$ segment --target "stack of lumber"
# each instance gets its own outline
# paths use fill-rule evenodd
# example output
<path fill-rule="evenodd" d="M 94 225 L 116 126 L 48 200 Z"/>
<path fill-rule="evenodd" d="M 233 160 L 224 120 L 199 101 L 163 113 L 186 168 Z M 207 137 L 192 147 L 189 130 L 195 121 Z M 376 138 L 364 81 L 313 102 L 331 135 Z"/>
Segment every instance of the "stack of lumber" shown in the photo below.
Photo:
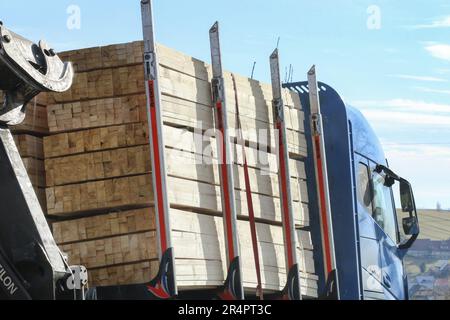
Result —
<path fill-rule="evenodd" d="M 19 125 L 10 127 L 17 147 L 22 158 L 35 191 L 41 205 L 44 211 L 46 210 L 46 200 L 45 189 L 46 185 L 45 178 L 45 173 L 43 145 L 43 136 L 48 134 L 46 103 L 46 95 L 42 94 L 32 100 L 27 106 L 25 120 Z M 3 93 L 0 91 L 0 103 L 3 103 Z"/>
<path fill-rule="evenodd" d="M 48 118 L 50 135 L 44 139 L 47 206 L 48 215 L 59 219 L 53 226 L 54 234 L 63 251 L 69 254 L 71 264 L 84 264 L 89 269 L 91 286 L 145 283 L 157 274 L 158 266 L 154 204 L 142 57 L 142 42 L 79 50 L 63 54 L 64 58 L 73 61 L 77 73 L 71 92 L 48 96 Z M 160 70 L 164 124 L 164 142 L 166 151 L 173 245 L 175 249 L 177 280 L 180 290 L 220 287 L 226 274 L 226 261 L 216 144 L 210 84 L 211 70 L 205 63 L 159 45 Z M 237 90 L 252 184 L 252 191 L 258 226 L 258 240 L 262 258 L 263 287 L 267 291 L 279 291 L 285 286 L 286 274 L 277 169 L 270 86 L 236 75 Z M 317 278 L 313 260 L 313 248 L 309 231 L 308 196 L 304 161 L 307 151 L 303 127 L 304 117 L 298 96 L 285 91 L 292 190 L 299 242 L 298 249 L 303 294 L 313 297 L 317 295 Z M 229 112 L 229 124 L 233 147 L 238 223 L 245 287 L 253 293 L 256 286 L 256 277 L 249 226 L 241 146 L 236 141 L 235 93 L 232 85 L 231 74 L 227 73 L 225 78 Z"/>

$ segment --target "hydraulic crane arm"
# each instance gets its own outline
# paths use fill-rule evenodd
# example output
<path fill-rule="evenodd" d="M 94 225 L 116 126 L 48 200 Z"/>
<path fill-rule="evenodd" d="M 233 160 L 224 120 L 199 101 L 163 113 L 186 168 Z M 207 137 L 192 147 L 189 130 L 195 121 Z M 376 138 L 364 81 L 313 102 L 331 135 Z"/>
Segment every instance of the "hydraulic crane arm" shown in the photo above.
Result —
<path fill-rule="evenodd" d="M 72 286 L 73 274 L 57 246 L 36 196 L 29 178 L 8 126 L 22 123 L 25 117 L 25 109 L 28 102 L 41 92 L 60 92 L 70 89 L 74 72 L 70 63 L 63 63 L 52 49 L 43 40 L 37 45 L 0 25 L 0 90 L 4 92 L 4 101 L 0 109 L 0 201 L 2 205 L 0 211 L 0 297 L 11 299 L 41 299 L 74 298 L 74 291 L 68 288 Z"/>
<path fill-rule="evenodd" d="M 62 62 L 55 52 L 46 42 L 42 41 L 36 44 L 20 36 L 0 25 L 0 90 L 5 91 L 5 97 L 3 105 L 0 110 L 0 122 L 12 125 L 21 123 L 24 119 L 25 115 L 25 105 L 38 94 L 45 91 L 63 92 L 69 89 L 72 85 L 73 71 L 71 64 Z"/>

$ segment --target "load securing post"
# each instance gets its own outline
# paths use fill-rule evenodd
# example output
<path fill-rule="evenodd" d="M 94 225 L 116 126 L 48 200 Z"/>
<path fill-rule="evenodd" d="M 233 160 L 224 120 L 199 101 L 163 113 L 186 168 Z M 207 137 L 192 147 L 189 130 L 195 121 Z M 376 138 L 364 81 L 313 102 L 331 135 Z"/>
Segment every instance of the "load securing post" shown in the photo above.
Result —
<path fill-rule="evenodd" d="M 324 268 L 326 283 L 326 297 L 329 299 L 335 299 L 339 300 L 339 294 L 338 273 L 336 261 L 332 216 L 328 183 L 327 162 L 322 118 L 320 104 L 319 91 L 315 66 L 313 66 L 308 73 L 308 77 L 311 115 L 311 133 L 313 145 L 314 159 L 319 210 L 322 243 L 324 262 Z"/>
<path fill-rule="evenodd" d="M 160 264 L 159 272 L 156 278 L 147 285 L 149 292 L 157 299 L 169 299 L 175 297 L 177 293 L 174 259 L 174 252 L 171 242 L 171 230 L 169 214 L 170 207 L 168 198 L 167 179 L 164 144 L 163 131 L 162 110 L 159 83 L 158 62 L 156 51 L 155 34 L 153 23 L 152 3 L 151 0 L 141 0 L 141 6 L 143 27 L 144 43 L 144 58 L 147 101 L 148 122 L 150 127 L 150 140 L 152 167 L 152 173 L 158 244 Z"/>
<path fill-rule="evenodd" d="M 279 180 L 280 195 L 282 212 L 282 218 L 284 238 L 287 273 L 287 284 L 283 292 L 283 298 L 291 300 L 302 300 L 300 284 L 300 277 L 298 261 L 296 249 L 297 247 L 297 240 L 294 221 L 290 181 L 289 158 L 289 152 L 287 142 L 287 138 L 284 109 L 284 105 L 282 97 L 280 74 L 279 55 L 277 48 L 270 57 L 271 77 L 272 83 L 274 120 L 276 132 L 278 136 L 278 158 Z"/>
<path fill-rule="evenodd" d="M 239 252 L 239 243 L 237 227 L 237 218 L 235 200 L 235 190 L 233 172 L 233 158 L 231 152 L 230 138 L 228 129 L 227 110 L 225 95 L 224 81 L 222 68 L 220 44 L 219 31 L 219 25 L 217 21 L 210 30 L 210 38 L 212 65 L 213 74 L 212 85 L 213 100 L 216 128 L 216 137 L 217 143 L 222 205 L 228 270 L 227 277 L 225 283 L 224 289 L 218 296 L 225 300 L 240 300 L 244 299 L 244 292 L 242 283 L 241 264 Z"/>
<path fill-rule="evenodd" d="M 245 140 L 243 135 L 243 131 L 240 115 L 239 101 L 238 96 L 236 80 L 234 74 L 232 74 L 232 78 L 234 91 L 235 95 L 235 103 L 237 126 L 238 133 L 237 135 L 238 139 L 238 143 L 242 145 L 242 154 L 244 170 L 245 185 L 246 193 L 247 203 L 249 214 L 250 229 L 251 233 L 253 252 L 257 278 L 257 286 L 256 295 L 260 300 L 264 300 L 260 262 L 259 247 L 258 249 L 257 231 L 252 194 L 251 184 L 250 180 L 249 171 L 245 146 Z"/>

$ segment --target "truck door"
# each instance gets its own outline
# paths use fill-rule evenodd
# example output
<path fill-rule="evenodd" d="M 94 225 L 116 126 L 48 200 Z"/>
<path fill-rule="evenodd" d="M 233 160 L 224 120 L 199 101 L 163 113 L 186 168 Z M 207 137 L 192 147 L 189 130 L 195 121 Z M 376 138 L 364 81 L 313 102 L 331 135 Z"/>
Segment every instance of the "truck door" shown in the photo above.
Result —
<path fill-rule="evenodd" d="M 364 299 L 385 299 L 382 283 L 382 267 L 380 241 L 381 235 L 379 228 L 377 228 L 373 220 L 373 209 L 372 205 L 373 195 L 371 180 L 371 174 L 368 160 L 355 154 L 356 172 L 357 206 L 358 214 L 360 241 L 361 269 L 362 285 L 364 291 L 363 294 Z"/>
<path fill-rule="evenodd" d="M 382 174 L 375 171 L 376 165 L 372 162 L 370 166 L 373 194 L 373 199 L 372 203 L 373 209 L 373 214 L 372 216 L 375 221 L 377 230 L 380 249 L 380 256 L 382 265 L 381 274 L 381 278 L 384 291 L 387 297 L 392 295 L 396 299 L 405 299 L 404 278 L 404 273 L 403 264 L 398 247 L 399 239 L 397 216 L 391 187 L 386 185 L 385 178 Z"/>

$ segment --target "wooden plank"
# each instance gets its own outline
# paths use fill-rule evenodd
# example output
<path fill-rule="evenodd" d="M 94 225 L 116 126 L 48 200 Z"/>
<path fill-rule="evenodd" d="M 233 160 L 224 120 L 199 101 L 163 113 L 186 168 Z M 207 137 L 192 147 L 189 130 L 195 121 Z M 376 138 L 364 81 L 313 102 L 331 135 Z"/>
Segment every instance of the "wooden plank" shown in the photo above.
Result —
<path fill-rule="evenodd" d="M 63 52 L 59 54 L 62 60 L 70 61 L 77 73 L 101 69 L 106 69 L 130 65 L 143 64 L 143 41 L 138 41 L 129 43 L 117 44 L 101 47 L 95 47 L 77 50 Z M 160 58 L 160 65 L 170 67 L 181 72 L 192 75 L 196 75 L 198 78 L 207 80 L 209 75 L 201 70 L 207 65 L 199 60 L 191 57 L 162 45 L 158 43 L 157 48 Z"/>
<path fill-rule="evenodd" d="M 215 226 L 218 234 L 199 234 L 195 232 L 189 232 L 185 231 L 181 233 L 174 231 L 175 253 L 177 259 L 185 261 L 195 260 L 196 261 L 219 261 L 223 262 L 225 258 L 224 246 L 221 240 L 221 233 L 222 227 L 219 221 L 215 221 Z M 282 282 L 284 270 L 284 253 L 283 244 L 279 243 L 282 232 L 281 227 L 275 227 L 266 225 L 258 224 L 258 231 L 262 234 L 268 234 L 269 238 L 261 238 L 258 243 L 261 250 L 263 288 L 270 290 L 281 290 L 284 283 Z M 252 247 L 248 238 L 249 230 L 248 222 L 238 221 L 239 234 L 244 277 L 244 283 L 253 288 L 256 284 L 256 277 L 253 259 Z M 309 251 L 305 251 L 301 258 L 302 270 L 314 273 L 312 257 Z M 201 272 L 191 275 L 196 281 L 201 280 L 211 280 L 207 272 Z M 208 216 L 197 215 L 196 218 L 211 220 Z M 223 272 L 225 267 L 222 265 L 219 270 Z M 308 277 L 307 273 L 303 272 L 303 277 Z M 215 273 L 220 275 L 220 271 Z M 224 281 L 223 276 L 220 280 Z"/>
<path fill-rule="evenodd" d="M 130 233 L 137 233 L 145 231 L 155 231 L 154 208 L 150 207 L 142 209 L 125 211 L 118 211 L 103 215 L 59 222 L 54 222 L 52 225 L 54 237 L 58 244 L 63 244 L 89 240 L 129 234 Z"/>
<path fill-rule="evenodd" d="M 25 158 L 29 157 L 37 159 L 44 159 L 43 144 L 43 138 L 27 134 L 15 134 L 13 136 L 17 147 L 21 156 Z"/>
<path fill-rule="evenodd" d="M 162 60 L 161 77 L 162 96 L 168 99 L 173 98 L 203 106 L 211 107 L 210 78 L 210 68 L 202 62 L 167 48 L 163 48 L 160 55 Z M 143 73 L 142 67 L 139 71 L 135 65 L 123 66 L 112 63 L 113 68 L 109 69 L 94 70 L 90 72 L 80 72 L 72 89 L 73 93 L 67 93 L 63 96 L 58 94 L 53 99 L 61 102 L 103 98 L 132 93 L 141 93 L 144 98 L 144 88 L 141 84 L 140 90 L 136 87 L 128 91 L 128 86 L 136 84 L 133 77 L 130 81 L 130 74 L 140 73 L 139 78 L 141 78 Z M 273 128 L 273 119 L 271 103 L 271 94 L 270 85 L 265 84 L 236 75 L 238 86 L 238 94 L 243 122 L 257 122 L 253 125 L 249 125 L 248 129 L 263 127 Z M 286 90 L 285 94 L 287 103 L 290 107 L 286 121 L 289 129 L 302 132 L 304 119 L 298 96 Z M 234 93 L 230 73 L 226 73 L 226 79 L 225 83 L 230 104 L 234 105 Z M 79 120 L 73 120 L 74 124 L 70 124 L 70 119 L 64 114 L 63 110 L 59 110 L 65 127 L 75 129 L 79 123 Z M 230 108 L 230 117 L 235 123 L 234 109 Z M 172 110 L 168 110 L 169 114 L 169 121 L 177 121 L 178 117 L 170 117 Z M 205 119 L 200 118 L 197 120 L 205 123 Z M 97 53 L 101 55 L 101 47 Z M 54 121 L 50 121 L 52 127 L 54 125 Z M 174 105 L 169 103 L 169 109 Z M 64 128 L 58 128 L 58 131 L 64 130 Z M 126 84 L 126 90 L 122 87 Z M 210 114 L 208 121 L 212 118 Z"/>
<path fill-rule="evenodd" d="M 203 134 L 202 132 L 192 132 L 188 130 L 166 126 L 164 126 L 165 144 L 168 149 L 180 150 L 193 153 L 204 158 L 215 158 L 217 154 L 217 145 L 214 138 L 207 134 Z M 261 169 L 261 170 L 278 173 L 278 167 L 276 155 L 274 150 L 269 150 L 265 148 L 259 148 L 257 151 L 254 145 L 250 147 L 246 147 L 246 154 L 249 166 Z M 232 144 L 233 159 L 235 163 L 243 165 L 243 160 L 242 147 L 237 144 Z M 290 165 L 293 171 L 294 169 L 293 177 L 305 177 L 304 169 L 298 171 L 295 158 L 290 160 Z M 306 157 L 306 150 L 302 151 Z"/>
<path fill-rule="evenodd" d="M 117 208 L 148 205 L 152 203 L 153 199 L 153 195 L 150 175 L 135 176 L 84 183 L 51 188 L 46 188 L 47 202 L 47 211 L 48 215 L 62 216 L 73 215 L 81 213 L 110 210 Z"/>
<path fill-rule="evenodd" d="M 69 103 L 52 105 L 48 105 L 48 117 L 49 129 L 52 133 L 76 130 L 140 122 L 147 122 L 146 101 L 145 95 L 140 94 L 136 95 L 114 98 L 100 99 Z"/>
<path fill-rule="evenodd" d="M 153 204 L 153 194 L 150 174 L 126 177 L 53 187 L 46 189 L 47 199 L 47 213 L 52 216 L 77 216 L 87 213 L 112 210 L 116 208 L 125 208 L 139 205 L 146 206 Z M 171 206 L 218 215 L 222 212 L 219 186 L 169 176 L 168 182 L 169 186 L 169 197 Z M 254 193 L 253 197 L 256 217 L 268 221 L 281 222 L 281 211 L 279 199 L 266 195 Z M 309 211 L 306 203 L 296 200 L 293 204 L 295 208 L 297 225 L 305 225 L 309 220 Z M 238 216 L 248 216 L 245 191 L 236 190 L 237 212 Z"/>
<path fill-rule="evenodd" d="M 104 69 L 78 73 L 74 80 L 71 89 L 63 93 L 53 94 L 48 94 L 48 104 L 55 104 L 67 102 L 72 102 L 86 100 L 115 97 L 125 95 L 131 95 L 143 93 L 145 87 L 143 86 L 144 80 L 143 67 L 139 65 L 128 66 L 108 69 Z"/>
<path fill-rule="evenodd" d="M 45 171 L 47 178 L 47 186 L 57 186 L 131 175 L 151 173 L 150 147 L 147 145 L 122 148 L 90 153 L 85 153 L 72 156 L 46 159 L 45 164 Z M 211 184 L 219 185 L 218 163 L 217 159 L 209 157 L 198 158 L 195 154 L 185 151 L 174 149 L 166 149 L 167 166 L 168 174 L 172 176 Z M 254 192 L 279 197 L 277 172 L 264 171 L 256 166 L 250 166 L 250 179 L 255 182 Z M 297 163 L 297 169 L 292 172 L 292 185 L 298 184 L 295 180 L 299 178 L 304 181 L 306 177 L 304 162 L 293 160 L 291 161 Z M 238 190 L 245 190 L 245 184 L 243 180 L 242 165 L 237 162 L 234 168 L 234 174 Z M 298 200 L 298 196 L 293 198 Z"/>
<path fill-rule="evenodd" d="M 52 130 L 56 133 L 61 131 L 74 130 L 126 123 L 133 123 L 143 121 L 146 117 L 145 110 L 142 106 L 128 117 L 123 117 L 119 111 L 92 111 L 87 110 L 77 115 L 70 109 L 79 108 L 79 103 L 73 103 L 75 104 L 53 105 L 49 107 L 51 113 L 49 122 Z M 212 112 L 210 108 L 197 104 L 170 97 L 163 96 L 163 103 L 167 108 L 164 109 L 164 120 L 166 124 L 208 130 L 214 133 L 212 125 Z M 272 147 L 275 147 L 275 134 L 272 126 L 268 123 L 255 120 L 249 118 L 241 117 L 243 124 L 243 130 L 245 139 L 254 144 L 258 143 Z M 306 140 L 301 132 L 289 130 L 288 142 L 293 153 L 305 154 Z M 235 132 L 236 124 L 236 118 L 234 113 L 230 113 L 229 116 L 231 137 L 236 138 L 238 134 Z M 92 101 L 80 103 L 81 105 L 90 105 Z M 63 110 L 59 108 L 67 108 L 67 110 Z M 55 120 L 58 124 L 55 127 Z"/>
<path fill-rule="evenodd" d="M 148 142 L 148 127 L 146 124 L 139 123 L 135 124 L 122 125 L 52 135 L 44 138 L 44 150 L 45 158 L 51 158 L 96 151 L 147 144 Z M 203 135 L 199 132 L 194 133 L 190 131 L 169 126 L 164 126 L 165 134 L 165 143 L 167 147 L 174 148 L 207 155 L 216 150 L 215 140 L 207 135 Z M 276 166 L 276 162 L 272 161 L 273 156 L 268 155 L 264 150 L 253 153 L 258 161 L 270 167 Z M 306 156 L 306 143 L 304 136 L 300 136 L 298 140 L 302 146 L 291 145 L 292 149 L 296 149 L 304 156 Z M 240 155 L 240 147 L 238 147 L 234 150 L 235 154 Z"/>
<path fill-rule="evenodd" d="M 215 185 L 220 185 L 217 159 L 209 157 L 204 157 L 198 160 L 197 155 L 184 151 L 173 149 L 166 149 L 167 158 L 167 171 L 170 176 L 182 178 Z M 256 193 L 279 197 L 278 178 L 277 173 L 263 170 L 256 165 L 251 165 L 249 168 L 249 173 L 252 189 Z M 296 163 L 296 168 L 291 175 L 291 185 L 296 188 L 299 183 L 303 184 L 306 179 L 305 167 L 303 161 L 292 160 L 292 163 Z M 244 174 L 242 165 L 236 161 L 233 167 L 236 189 L 241 190 L 245 190 Z M 300 201 L 300 195 L 294 194 L 294 200 Z M 303 199 L 304 202 L 308 202 L 307 192 L 305 193 Z M 292 192 L 298 192 L 297 189 Z"/>
<path fill-rule="evenodd" d="M 27 107 L 26 111 L 26 115 L 25 119 L 20 125 L 10 126 L 12 131 L 18 133 L 28 133 L 42 135 L 48 134 L 49 130 L 48 131 L 47 111 L 45 106 L 38 105 L 34 106 L 31 102 Z"/>
<path fill-rule="evenodd" d="M 203 132 L 199 130 L 194 131 L 173 127 L 169 125 L 165 125 L 164 128 L 165 145 L 168 147 L 194 152 L 203 155 L 217 154 L 215 144 L 215 131 L 211 130 L 207 132 Z M 270 152 L 275 154 L 276 148 L 275 136 L 276 132 L 272 129 L 269 129 L 266 136 L 255 135 L 251 137 L 244 136 L 249 146 L 261 150 L 260 154 L 264 156 L 264 153 Z M 307 158 L 307 144 L 305 136 L 301 133 L 288 130 L 288 136 L 289 150 L 291 153 L 291 157 L 300 158 Z M 237 132 L 231 129 L 230 134 L 233 143 L 237 143 Z M 241 149 L 241 147 L 237 145 L 237 149 Z M 244 132 L 242 133 L 246 134 L 249 132 Z M 231 148 L 235 149 L 236 147 Z"/>
<path fill-rule="evenodd" d="M 61 245 L 61 250 L 68 255 L 70 264 L 83 265 L 88 269 L 136 262 L 146 260 L 156 259 L 158 255 L 156 241 L 156 231 L 148 231 L 150 232 L 132 234 L 108 238 L 65 245 Z"/>
<path fill-rule="evenodd" d="M 149 143 L 148 130 L 148 125 L 141 123 L 133 124 L 114 126 L 80 131 L 53 135 L 44 138 L 44 150 L 45 158 L 59 157 L 67 155 L 77 154 L 96 151 L 148 144 Z"/>
<path fill-rule="evenodd" d="M 103 47 L 93 47 L 91 48 L 86 48 L 77 50 L 73 50 L 59 53 L 60 58 L 64 61 L 69 61 L 71 62 L 75 72 L 78 73 L 85 71 L 97 69 L 102 69 L 102 56 L 101 52 Z"/>
<path fill-rule="evenodd" d="M 213 116 L 211 107 L 194 102 L 163 95 L 162 100 L 164 109 L 163 114 L 165 123 L 172 126 L 181 126 L 194 129 L 206 130 L 210 130 L 214 128 L 213 121 Z M 247 141 L 256 142 L 261 142 L 261 137 L 268 137 L 270 145 L 274 145 L 274 127 L 272 123 L 272 116 L 264 120 L 263 116 L 257 120 L 253 114 L 260 114 L 264 113 L 261 109 L 266 108 L 266 114 L 271 114 L 271 106 L 269 110 L 268 104 L 263 106 L 258 106 L 258 113 L 254 107 L 249 114 L 241 114 L 242 130 Z M 286 113 L 289 119 L 289 124 L 288 128 L 292 135 L 289 138 L 289 143 L 301 146 L 306 149 L 306 142 L 301 132 L 304 131 L 304 117 L 303 113 L 286 106 Z M 228 118 L 231 137 L 237 138 L 236 130 L 237 126 L 237 119 L 233 108 L 229 108 Z M 299 141 L 296 142 L 294 134 L 298 135 Z"/>
<path fill-rule="evenodd" d="M 67 93 L 49 96 L 48 120 L 51 133 L 58 133 L 44 139 L 44 150 L 48 188 L 46 194 L 49 215 L 71 219 L 53 224 L 56 239 L 70 256 L 72 264 L 83 264 L 89 267 L 92 285 L 114 285 L 146 282 L 155 276 L 158 267 L 151 178 L 142 61 L 142 42 L 72 51 L 63 56 L 74 62 L 77 74 L 73 88 Z M 223 285 L 225 255 L 219 191 L 215 136 L 200 137 L 200 131 L 214 128 L 210 89 L 211 69 L 206 63 L 159 45 L 162 80 L 166 146 L 168 162 L 172 226 L 173 224 L 178 286 L 182 289 L 216 287 Z M 263 255 L 265 291 L 281 290 L 286 280 L 278 185 L 270 85 L 251 80 L 237 75 L 238 93 L 245 138 L 249 144 L 246 148 L 249 163 L 255 209 L 258 220 L 259 245 Z M 285 97 L 289 146 L 292 158 L 290 162 L 297 227 L 309 226 L 308 198 L 304 163 L 295 159 L 305 157 L 308 152 L 304 135 L 304 117 L 298 95 L 285 91 Z M 253 292 L 256 285 L 248 222 L 247 202 L 243 180 L 241 147 L 234 144 L 234 172 L 237 188 L 236 193 L 243 260 L 244 286 Z M 298 249 L 302 264 L 302 290 L 305 295 L 317 296 L 317 286 L 312 253 L 313 248 L 309 232 L 297 230 L 301 244 Z M 230 73 L 226 73 L 227 98 L 230 104 L 235 104 Z M 234 108 L 230 108 L 229 119 L 231 130 L 237 126 Z M 268 142 L 264 144 L 257 130 L 268 130 Z M 267 144 L 272 150 L 255 150 Z M 199 154 L 204 162 L 198 163 Z"/>
<path fill-rule="evenodd" d="M 222 214 L 222 207 L 220 199 L 220 187 L 211 185 L 177 178 L 169 177 L 169 186 L 170 184 L 169 195 L 171 205 L 181 208 L 218 215 Z M 255 217 L 272 223 L 276 222 L 281 223 L 281 211 L 279 199 L 270 196 L 253 193 L 253 197 Z M 309 219 L 309 211 L 306 203 L 301 203 L 296 200 L 293 204 L 295 213 L 295 220 L 298 225 L 305 225 Z M 248 217 L 248 209 L 246 195 L 244 191 L 236 191 L 235 195 L 236 199 L 236 210 L 238 216 Z"/>
<path fill-rule="evenodd" d="M 140 284 L 147 283 L 149 278 L 154 278 L 158 271 L 159 266 L 158 261 L 154 260 L 155 261 L 147 261 L 115 266 L 110 266 L 98 268 L 93 268 L 89 269 L 89 285 L 92 287 L 119 285 Z"/>
<path fill-rule="evenodd" d="M 159 61 L 160 65 L 164 68 L 169 68 L 177 71 L 194 77 L 200 80 L 207 81 L 211 80 L 210 71 L 210 67 L 206 63 L 202 61 L 184 54 L 180 52 L 162 45 L 158 43 L 157 48 L 159 57 Z"/>
<path fill-rule="evenodd" d="M 158 271 L 158 261 L 154 260 L 123 265 L 89 269 L 89 286 L 96 287 L 116 285 L 143 284 L 147 283 L 149 276 L 151 278 L 155 277 Z M 216 267 L 219 263 L 215 261 L 201 261 L 189 260 L 188 262 L 181 260 L 176 260 L 177 276 L 177 283 L 180 291 L 193 290 L 198 290 L 199 288 L 212 289 L 219 288 L 222 284 L 222 278 L 220 273 L 213 273 L 212 270 L 220 270 Z M 317 298 L 317 282 L 313 280 L 302 278 L 302 293 L 304 297 Z M 245 282 L 245 288 L 248 294 L 254 294 L 254 284 Z M 192 274 L 202 275 L 207 274 L 209 278 L 200 280 L 192 280 Z"/>
<path fill-rule="evenodd" d="M 27 171 L 29 177 L 33 186 L 38 187 L 45 188 L 46 186 L 44 161 L 42 160 L 37 159 L 33 158 L 22 158 L 22 160 Z"/>
<path fill-rule="evenodd" d="M 151 172 L 151 168 L 150 149 L 148 145 L 143 146 L 138 146 L 91 153 L 86 153 L 72 156 L 57 158 L 50 158 L 45 161 L 45 170 L 47 181 L 47 186 L 51 187 L 97 180 L 99 180 L 139 174 L 143 174 Z"/>
<path fill-rule="evenodd" d="M 222 232 L 222 222 L 220 218 L 175 210 L 171 210 L 171 218 L 173 222 L 174 243 L 176 259 L 176 264 L 179 268 L 179 280 L 181 285 L 186 288 L 202 285 L 219 286 L 223 283 L 225 254 Z M 133 234 L 113 236 L 108 238 L 90 240 L 86 233 L 71 233 L 76 235 L 72 239 L 80 238 L 87 239 L 86 241 L 62 245 L 62 250 L 69 254 L 71 264 L 84 264 L 91 270 L 107 269 L 116 265 L 135 265 L 144 260 L 152 261 L 157 256 L 155 233 L 150 231 Z M 258 224 L 259 245 L 263 251 L 263 285 L 266 290 L 281 290 L 285 282 L 282 231 L 280 226 L 273 226 Z M 242 251 L 244 276 L 244 281 L 247 288 L 252 288 L 256 283 L 251 248 L 249 244 L 248 222 L 239 221 L 239 232 Z M 304 289 L 313 288 L 317 278 L 313 275 L 314 269 L 310 250 L 299 251 L 303 265 L 302 279 Z M 109 285 L 118 284 L 116 276 L 108 273 L 108 277 L 101 280 L 104 285 L 107 280 Z M 100 235 L 110 235 L 114 233 L 113 228 L 106 228 L 107 232 Z M 145 281 L 149 281 L 152 275 L 148 270 Z M 90 217 L 81 220 L 77 225 L 86 223 Z M 304 247 L 312 248 L 309 243 L 303 243 Z M 154 218 L 149 215 L 144 215 L 147 220 Z M 148 222 L 148 228 L 155 227 Z M 117 222 L 117 216 L 113 216 L 113 220 Z M 129 224 L 124 224 L 123 232 Z M 211 268 L 206 272 L 206 265 Z M 98 237 L 99 233 L 90 235 Z M 139 283 L 143 278 L 139 275 Z M 308 239 L 307 235 L 301 239 Z M 95 274 L 94 281 L 98 281 Z M 97 219 L 92 225 L 98 223 Z"/>
<path fill-rule="evenodd" d="M 143 42 L 141 41 L 128 43 L 118 44 L 101 47 L 95 47 L 63 52 L 59 54 L 62 60 L 69 61 L 73 64 L 74 70 L 78 73 L 93 70 L 104 69 L 126 65 L 141 64 L 143 63 Z"/>
<path fill-rule="evenodd" d="M 197 113 L 196 116 L 200 115 L 204 116 L 196 120 L 203 122 L 203 129 L 212 128 L 211 89 L 211 85 L 209 81 L 204 81 L 186 74 L 178 72 L 172 69 L 165 68 L 161 68 L 161 89 L 163 96 L 167 96 L 197 105 L 196 110 L 202 106 L 209 107 L 210 115 Z M 271 94 L 263 94 L 261 90 L 253 89 L 256 87 L 262 88 L 263 84 L 258 82 L 258 85 L 247 86 L 243 85 L 237 88 L 239 102 L 243 125 L 244 130 L 258 129 L 262 128 L 266 129 L 273 128 L 273 119 L 272 98 Z M 304 116 L 300 104 L 299 98 L 292 100 L 292 93 L 286 91 L 286 98 L 290 97 L 291 106 L 286 106 L 288 116 L 286 117 L 287 129 L 304 132 Z M 231 77 L 225 79 L 225 83 L 228 102 L 231 106 L 235 106 L 235 95 Z M 236 128 L 236 116 L 234 111 L 234 107 L 229 109 L 230 128 Z M 191 114 L 195 110 L 190 111 L 186 108 L 185 114 Z M 172 104 L 168 104 L 167 108 L 171 111 Z M 191 120 L 197 117 L 190 116 Z M 177 122 L 176 116 L 173 121 Z M 166 105 L 162 106 L 166 109 Z"/>

